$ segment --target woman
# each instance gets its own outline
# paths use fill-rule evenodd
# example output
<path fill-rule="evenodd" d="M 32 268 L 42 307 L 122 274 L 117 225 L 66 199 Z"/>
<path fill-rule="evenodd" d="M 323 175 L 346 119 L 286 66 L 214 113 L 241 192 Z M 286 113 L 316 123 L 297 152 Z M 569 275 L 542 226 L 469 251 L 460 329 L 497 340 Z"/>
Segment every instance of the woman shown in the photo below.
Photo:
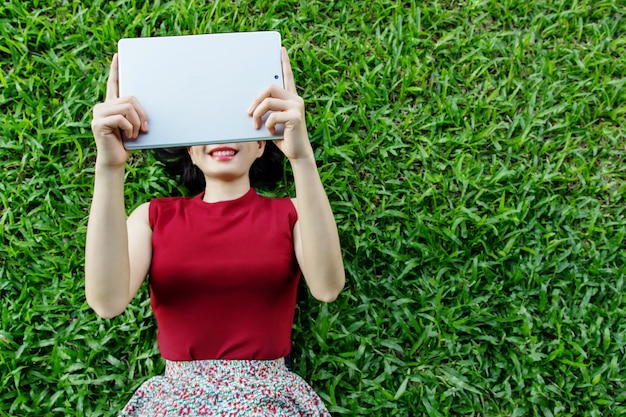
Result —
<path fill-rule="evenodd" d="M 205 183 L 204 192 L 194 198 L 161 198 L 142 204 L 126 219 L 123 193 L 125 165 L 128 154 L 121 141 L 121 132 L 131 139 L 148 130 L 148 116 L 134 97 L 118 97 L 118 60 L 114 55 L 107 84 L 106 101 L 94 107 L 92 127 L 97 148 L 94 191 L 87 232 L 85 270 L 85 290 L 88 303 L 102 317 L 113 317 L 122 313 L 149 274 L 151 304 L 157 321 L 159 349 L 166 360 L 166 375 L 152 378 L 139 388 L 120 415 L 252 415 L 329 415 L 320 399 L 303 380 L 286 369 L 283 358 L 289 353 L 297 284 L 301 271 L 313 296 L 326 303 L 335 300 L 344 285 L 344 272 L 337 229 L 329 203 L 318 174 L 305 123 L 303 100 L 298 96 L 288 56 L 284 47 L 281 53 L 285 89 L 270 85 L 254 99 L 248 111 L 255 128 L 260 128 L 264 114 L 272 112 L 264 123 L 271 133 L 279 123 L 284 125 L 284 138 L 274 142 L 291 163 L 297 198 L 269 198 L 258 195 L 250 185 L 250 168 L 268 147 L 264 141 L 188 147 L 189 161 L 201 171 Z"/>

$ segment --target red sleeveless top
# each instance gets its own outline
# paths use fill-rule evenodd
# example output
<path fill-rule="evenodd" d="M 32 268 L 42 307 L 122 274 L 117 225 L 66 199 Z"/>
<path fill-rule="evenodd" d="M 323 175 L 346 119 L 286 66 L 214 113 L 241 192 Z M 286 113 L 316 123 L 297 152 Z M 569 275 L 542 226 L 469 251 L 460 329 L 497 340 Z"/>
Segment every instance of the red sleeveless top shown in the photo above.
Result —
<path fill-rule="evenodd" d="M 260 196 L 252 189 L 236 200 L 205 204 L 201 195 L 193 198 L 180 197 L 155 199 L 150 202 L 149 219 L 153 232 L 152 243 L 153 255 L 149 278 L 151 304 L 157 323 L 159 348 L 164 359 L 179 361 L 217 359 L 276 359 L 287 355 L 291 347 L 291 332 L 295 309 L 297 288 L 300 274 L 294 251 L 292 231 L 297 219 L 297 213 L 289 198 L 276 199 Z"/>

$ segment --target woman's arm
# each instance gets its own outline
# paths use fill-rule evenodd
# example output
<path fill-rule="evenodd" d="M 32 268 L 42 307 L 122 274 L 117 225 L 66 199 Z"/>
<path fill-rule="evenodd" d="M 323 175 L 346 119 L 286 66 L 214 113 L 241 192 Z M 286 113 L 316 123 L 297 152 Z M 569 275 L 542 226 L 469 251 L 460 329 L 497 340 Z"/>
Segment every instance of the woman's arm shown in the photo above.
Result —
<path fill-rule="evenodd" d="M 276 123 L 283 123 L 285 128 L 283 139 L 274 141 L 290 161 L 294 177 L 296 192 L 296 199 L 292 200 L 298 213 L 298 220 L 294 228 L 294 247 L 300 267 L 313 296 L 321 301 L 330 302 L 335 300 L 345 283 L 345 276 L 337 228 L 329 202 L 320 179 L 306 127 L 304 113 L 304 102 L 297 94 L 294 77 L 286 51 L 283 47 L 282 54 L 283 77 L 285 89 L 275 86 L 270 86 L 255 99 L 249 111 L 257 128 L 261 126 L 261 117 L 269 111 L 273 111 L 265 122 L 268 129 L 273 134 Z"/>
<path fill-rule="evenodd" d="M 148 203 L 142 205 L 132 213 L 127 222 L 124 201 L 124 181 L 125 165 L 128 155 L 121 139 L 121 130 L 130 138 L 136 138 L 140 130 L 147 131 L 147 116 L 137 101 L 131 97 L 118 98 L 118 77 L 117 56 L 114 56 L 107 84 L 107 96 L 105 102 L 94 106 L 92 128 L 97 149 L 94 190 L 87 231 L 85 254 L 85 290 L 88 303 L 100 316 L 109 318 L 120 314 L 134 296 L 147 274 L 151 259 L 151 230 L 148 223 Z"/>
<path fill-rule="evenodd" d="M 315 162 L 300 161 L 296 164 L 292 163 L 297 197 L 292 200 L 298 213 L 298 220 L 294 227 L 294 249 L 305 278 L 313 296 L 320 301 L 331 302 L 335 300 L 345 284 L 345 275 L 336 223 L 328 200 L 320 180 Z"/>

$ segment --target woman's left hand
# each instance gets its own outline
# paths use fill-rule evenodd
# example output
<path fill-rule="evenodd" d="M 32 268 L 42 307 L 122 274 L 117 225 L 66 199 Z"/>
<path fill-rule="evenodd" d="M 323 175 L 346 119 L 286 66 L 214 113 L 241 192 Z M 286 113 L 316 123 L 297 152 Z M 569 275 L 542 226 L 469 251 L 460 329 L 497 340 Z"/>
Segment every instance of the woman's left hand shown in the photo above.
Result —
<path fill-rule="evenodd" d="M 262 118 L 268 111 L 272 112 L 264 123 L 270 134 L 275 134 L 277 124 L 284 124 L 284 134 L 283 139 L 273 141 L 291 162 L 304 158 L 313 158 L 313 152 L 308 137 L 305 120 L 304 100 L 297 94 L 293 73 L 286 50 L 282 46 L 281 55 L 284 89 L 273 84 L 268 87 L 254 100 L 247 113 L 252 116 L 255 128 L 259 129 L 262 125 Z"/>

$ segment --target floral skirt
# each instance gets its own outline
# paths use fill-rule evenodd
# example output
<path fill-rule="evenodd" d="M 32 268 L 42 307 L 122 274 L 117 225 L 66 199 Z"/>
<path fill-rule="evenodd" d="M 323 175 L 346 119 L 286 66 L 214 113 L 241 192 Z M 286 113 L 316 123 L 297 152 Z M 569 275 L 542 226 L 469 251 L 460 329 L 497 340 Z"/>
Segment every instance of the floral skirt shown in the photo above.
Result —
<path fill-rule="evenodd" d="M 330 416 L 321 399 L 303 379 L 287 369 L 282 358 L 275 360 L 216 360 L 194 361 L 166 361 L 165 375 L 154 377 L 142 384 L 122 411 L 119 417 L 143 416 Z"/>

